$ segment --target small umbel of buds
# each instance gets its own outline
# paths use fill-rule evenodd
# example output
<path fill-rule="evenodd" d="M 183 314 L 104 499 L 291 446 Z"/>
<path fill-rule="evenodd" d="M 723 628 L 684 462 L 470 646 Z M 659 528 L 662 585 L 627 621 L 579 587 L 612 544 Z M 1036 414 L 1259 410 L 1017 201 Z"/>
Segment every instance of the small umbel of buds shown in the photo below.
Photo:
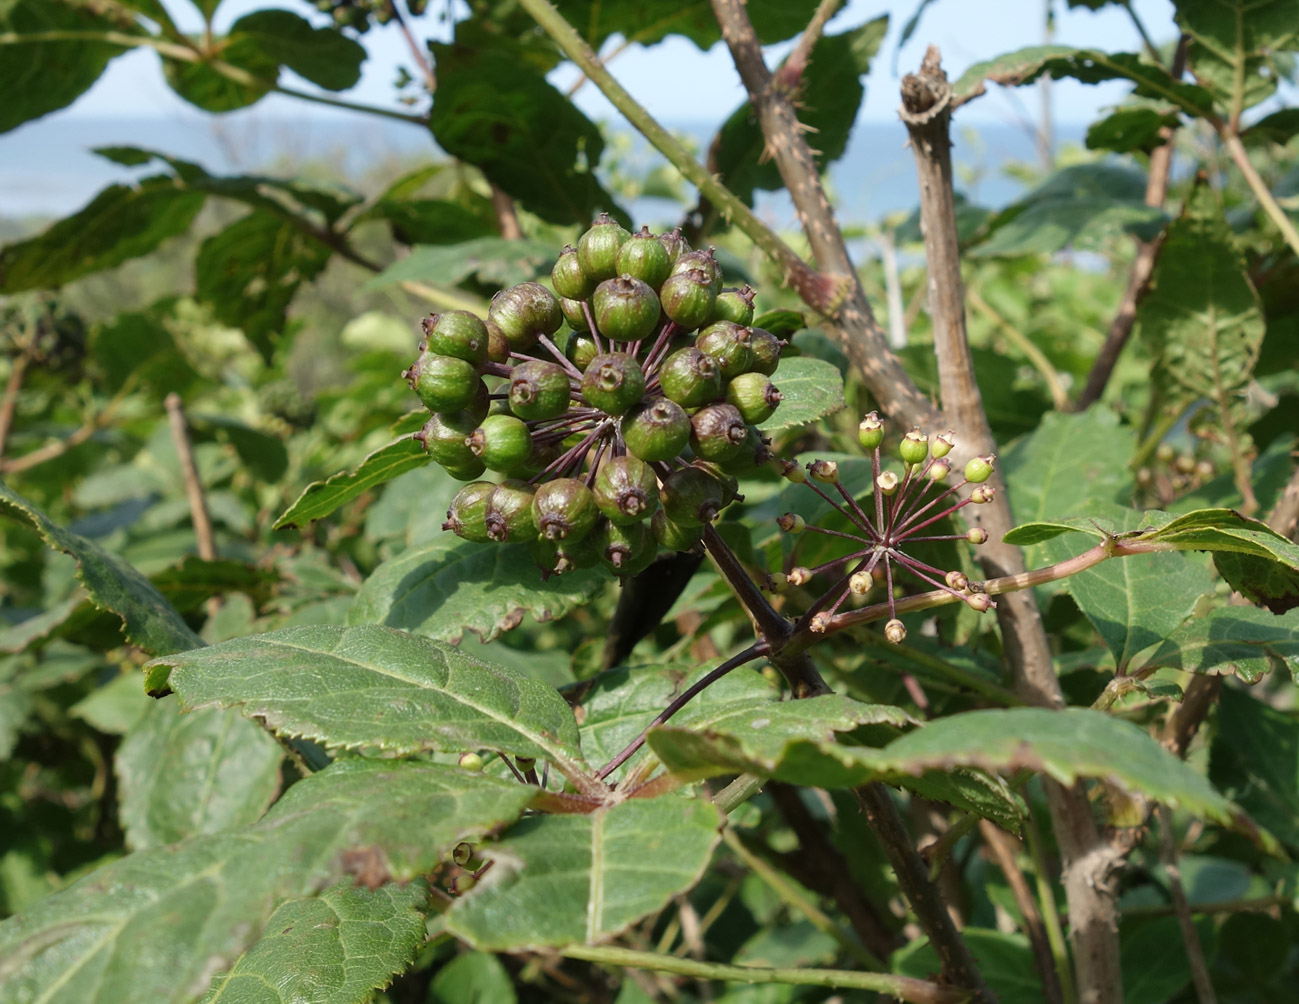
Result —
<path fill-rule="evenodd" d="M 693 251 L 679 233 L 631 232 L 604 214 L 571 244 L 563 247 L 549 272 L 549 286 L 531 280 L 496 292 L 484 318 L 459 309 L 428 316 L 420 325 L 419 358 L 402 374 L 431 415 L 414 438 L 452 477 L 469 483 L 452 501 L 444 528 L 474 542 L 526 543 L 545 576 L 595 566 L 626 576 L 648 566 L 661 547 L 681 551 L 698 548 L 705 527 L 736 497 L 735 478 L 772 459 L 758 425 L 773 417 L 783 398 L 772 382 L 785 341 L 754 325 L 754 289 L 727 287 L 713 249 Z M 500 485 L 480 479 L 490 470 Z"/>
<path fill-rule="evenodd" d="M 989 534 L 978 526 L 958 534 L 937 523 L 960 514 L 967 505 L 990 502 L 996 490 L 985 483 L 994 471 L 992 454 L 968 461 L 958 479 L 949 456 L 957 442 L 952 431 L 929 435 L 915 427 L 902 436 L 897 448 L 902 470 L 886 469 L 881 448 L 885 437 L 884 421 L 874 412 L 861 420 L 857 437 L 870 456 L 870 491 L 860 501 L 848 488 L 854 477 L 833 460 L 814 460 L 806 465 L 807 476 L 796 479 L 797 465 L 778 460 L 780 472 L 814 492 L 849 524 L 849 529 L 816 526 L 794 512 L 781 515 L 777 521 L 781 531 L 806 537 L 819 534 L 844 543 L 847 552 L 812 567 L 796 565 L 784 574 L 782 585 L 805 586 L 822 575 L 831 583 L 799 622 L 796 631 L 824 633 L 836 630 L 839 611 L 849 596 L 862 599 L 881 582 L 887 587 L 882 602 L 866 608 L 856 602 L 844 625 L 860 622 L 864 616 L 889 618 L 884 633 L 889 642 L 899 643 L 906 638 L 906 628 L 897 616 L 898 573 L 904 572 L 947 597 L 935 595 L 935 602 L 950 597 L 981 613 L 994 605 L 990 597 L 960 569 L 946 571 L 931 564 L 933 548 L 922 559 L 911 552 L 914 545 L 947 542 L 986 543 Z"/>

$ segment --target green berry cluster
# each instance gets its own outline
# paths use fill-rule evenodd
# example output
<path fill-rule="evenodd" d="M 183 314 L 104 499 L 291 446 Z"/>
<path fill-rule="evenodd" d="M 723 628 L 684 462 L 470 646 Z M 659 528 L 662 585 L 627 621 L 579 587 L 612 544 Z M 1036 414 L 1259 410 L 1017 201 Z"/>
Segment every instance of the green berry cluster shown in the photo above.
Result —
<path fill-rule="evenodd" d="M 396 15 L 393 4 L 394 0 L 314 0 L 314 6 L 321 12 L 331 14 L 337 26 L 352 29 L 360 33 L 367 32 L 372 21 L 383 26 L 394 19 Z M 428 0 L 406 0 L 406 6 L 411 16 L 420 16 L 426 8 Z"/>
<path fill-rule="evenodd" d="M 755 426 L 773 414 L 782 397 L 770 381 L 785 342 L 753 326 L 753 289 L 723 288 L 722 271 L 712 251 L 692 251 L 678 233 L 631 233 L 605 214 L 559 256 L 550 274 L 554 291 L 530 281 L 496 293 L 484 321 L 464 310 L 426 318 L 419 359 L 403 374 L 432 415 L 417 437 L 444 470 L 469 483 L 453 499 L 444 528 L 475 541 L 527 541 L 546 575 L 599 564 L 622 576 L 648 566 L 661 546 L 680 551 L 696 547 L 707 525 L 737 496 L 735 475 L 767 459 L 766 443 Z M 504 476 L 500 484 L 480 479 L 489 470 Z"/>

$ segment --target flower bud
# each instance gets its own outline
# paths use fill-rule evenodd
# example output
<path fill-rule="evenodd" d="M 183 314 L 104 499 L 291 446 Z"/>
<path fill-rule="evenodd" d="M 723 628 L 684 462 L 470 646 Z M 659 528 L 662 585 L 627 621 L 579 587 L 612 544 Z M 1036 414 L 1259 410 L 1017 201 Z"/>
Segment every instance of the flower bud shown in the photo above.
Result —
<path fill-rule="evenodd" d="M 955 436 L 954 431 L 950 430 L 945 432 L 937 434 L 931 437 L 930 446 L 930 452 L 933 457 L 938 458 L 944 458 L 951 450 L 955 444 Z"/>
<path fill-rule="evenodd" d="M 560 478 L 539 485 L 533 500 L 533 514 L 540 536 L 550 541 L 570 540 L 577 541 L 585 537 L 594 526 L 600 514 L 592 492 L 583 481 L 573 478 Z"/>
<path fill-rule="evenodd" d="M 783 396 L 764 374 L 754 371 L 739 374 L 730 381 L 725 392 L 727 401 L 737 409 L 746 422 L 757 424 L 763 422 L 773 414 L 781 401 Z"/>
<path fill-rule="evenodd" d="M 618 352 L 599 355 L 592 359 L 584 374 L 582 382 L 582 396 L 587 403 L 611 416 L 622 415 L 641 401 L 645 392 L 646 381 L 640 364 L 630 354 Z"/>
<path fill-rule="evenodd" d="M 871 412 L 864 417 L 859 424 L 858 437 L 860 443 L 865 450 L 872 451 L 881 445 L 884 433 L 884 423 L 877 412 Z"/>
<path fill-rule="evenodd" d="M 592 486 L 597 507 L 613 524 L 622 525 L 640 522 L 648 518 L 659 505 L 657 477 L 647 463 L 631 454 L 612 458 L 602 464 Z"/>
<path fill-rule="evenodd" d="M 985 612 L 995 605 L 989 596 L 985 593 L 979 593 L 973 593 L 965 598 L 965 602 L 973 609 L 977 612 Z"/>
<path fill-rule="evenodd" d="M 974 527 L 967 531 L 966 538 L 969 543 L 979 545 L 986 543 L 989 538 L 987 531 L 980 527 Z"/>
<path fill-rule="evenodd" d="M 876 486 L 881 493 L 887 496 L 892 496 L 898 488 L 899 480 L 895 472 L 886 470 L 880 473 L 876 479 Z"/>
<path fill-rule="evenodd" d="M 447 520 L 442 525 L 442 530 L 450 530 L 464 539 L 480 543 L 491 541 L 485 521 L 487 499 L 497 486 L 493 483 L 485 481 L 477 481 L 464 486 L 453 498 L 447 511 Z"/>
<path fill-rule="evenodd" d="M 571 398 L 569 373 L 558 363 L 530 359 L 513 367 L 508 387 L 508 399 L 510 408 L 518 418 L 526 420 L 544 420 L 558 418 L 568 411 Z"/>
<path fill-rule="evenodd" d="M 837 462 L 829 460 L 817 460 L 808 464 L 807 468 L 810 476 L 815 480 L 829 484 L 837 484 L 839 480 L 839 472 Z"/>
<path fill-rule="evenodd" d="M 794 566 L 787 575 L 788 584 L 796 587 L 800 587 L 812 581 L 813 575 L 809 568 L 803 566 Z"/>
<path fill-rule="evenodd" d="M 617 255 L 624 243 L 631 237 L 630 233 L 606 214 L 602 213 L 599 219 L 578 239 L 577 258 L 585 274 L 595 283 L 617 276 Z"/>
<path fill-rule="evenodd" d="M 874 585 L 874 580 L 872 575 L 868 572 L 862 570 L 854 573 L 850 576 L 848 586 L 852 594 L 858 596 L 865 596 L 871 591 Z"/>
<path fill-rule="evenodd" d="M 805 530 L 807 525 L 805 519 L 801 516 L 791 512 L 787 512 L 778 517 L 777 522 L 780 529 L 785 532 L 792 533 L 799 533 Z"/>
<path fill-rule="evenodd" d="M 809 629 L 814 633 L 820 634 L 825 632 L 831 624 L 832 619 L 832 615 L 827 612 L 822 611 L 814 615 L 809 624 Z"/>
<path fill-rule="evenodd" d="M 532 510 L 532 505 L 536 489 L 524 480 L 508 479 L 501 483 L 489 494 L 485 512 L 485 523 L 491 540 L 501 542 L 516 540 L 526 541 L 536 537 L 537 529 Z"/>
<path fill-rule="evenodd" d="M 533 445 L 530 431 L 524 422 L 513 415 L 497 414 L 487 416 L 466 440 L 466 444 L 474 455 L 491 470 L 502 472 L 514 471 L 526 462 L 532 453 Z"/>
<path fill-rule="evenodd" d="M 559 328 L 564 320 L 558 299 L 547 289 L 536 282 L 526 282 L 501 291 L 494 296 L 489 307 L 488 318 L 496 324 L 514 351 L 523 352 L 533 345 L 539 337 L 553 335 Z"/>
<path fill-rule="evenodd" d="M 702 408 L 691 417 L 691 432 L 690 443 L 696 455 L 704 460 L 723 462 L 736 458 L 747 442 L 749 430 L 739 410 L 730 404 L 713 404 Z"/>
<path fill-rule="evenodd" d="M 475 365 L 481 364 L 487 360 L 489 338 L 488 331 L 483 321 L 473 314 L 462 310 L 452 310 L 440 315 L 435 315 L 426 319 L 424 329 L 428 351 L 438 354 L 458 358 Z"/>
<path fill-rule="evenodd" d="M 964 476 L 967 481 L 974 483 L 986 482 L 994 470 L 995 455 L 990 454 L 973 458 L 968 461 L 964 469 Z"/>
<path fill-rule="evenodd" d="M 948 571 L 945 577 L 945 581 L 948 587 L 955 591 L 963 591 L 967 589 L 969 584 L 967 576 L 962 572 L 958 570 Z"/>
<path fill-rule="evenodd" d="M 670 274 L 673 261 L 663 243 L 644 226 L 639 233 L 633 234 L 622 245 L 617 254 L 616 263 L 617 274 L 628 275 L 645 283 L 656 291 Z"/>
<path fill-rule="evenodd" d="M 895 618 L 887 622 L 884 629 L 885 638 L 892 644 L 900 644 L 907 638 L 907 631 L 905 625 L 899 620 Z"/>
<path fill-rule="evenodd" d="M 917 428 L 913 428 L 904 435 L 899 445 L 899 454 L 904 463 L 911 465 L 923 463 L 927 456 L 929 447 L 927 437 Z"/>
<path fill-rule="evenodd" d="M 551 280 L 556 293 L 562 298 L 577 301 L 585 299 L 591 295 L 597 283 L 588 276 L 582 267 L 576 251 L 572 246 L 566 246 L 552 269 Z"/>
<path fill-rule="evenodd" d="M 621 431 L 628 451 L 643 461 L 652 462 L 669 460 L 679 455 L 688 444 L 692 427 L 688 416 L 681 406 L 664 396 L 633 408 L 621 421 Z"/>
<path fill-rule="evenodd" d="M 683 407 L 689 408 L 698 407 L 718 399 L 721 395 L 722 383 L 719 369 L 714 358 L 693 346 L 676 351 L 667 357 L 659 373 L 660 384 L 665 396 Z"/>
<path fill-rule="evenodd" d="M 996 490 L 993 486 L 980 485 L 972 490 L 969 497 L 969 501 L 974 504 L 985 504 L 992 501 L 996 494 Z"/>
<path fill-rule="evenodd" d="M 643 339 L 654 331 L 659 321 L 661 310 L 659 299 L 654 290 L 646 283 L 629 275 L 623 275 L 601 282 L 594 292 L 591 302 L 593 316 L 599 333 L 612 340 L 629 342 Z"/>
<path fill-rule="evenodd" d="M 480 754 L 471 751 L 461 755 L 459 759 L 459 766 L 466 771 L 474 773 L 481 771 L 484 765 L 484 760 Z"/>

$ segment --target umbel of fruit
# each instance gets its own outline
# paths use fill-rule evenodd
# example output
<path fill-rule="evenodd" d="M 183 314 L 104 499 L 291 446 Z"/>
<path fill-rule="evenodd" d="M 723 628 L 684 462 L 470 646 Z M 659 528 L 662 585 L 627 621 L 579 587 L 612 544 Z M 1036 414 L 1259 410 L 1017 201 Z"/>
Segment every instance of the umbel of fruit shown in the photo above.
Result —
<path fill-rule="evenodd" d="M 712 249 L 692 250 L 678 232 L 657 235 L 644 228 L 634 235 L 606 214 L 558 254 L 548 274 L 549 286 L 529 280 L 493 295 L 485 317 L 453 310 L 424 319 L 418 359 L 403 375 L 431 414 L 415 438 L 452 477 L 468 482 L 451 504 L 444 527 L 470 541 L 526 544 L 545 575 L 601 566 L 619 575 L 634 574 L 652 560 L 659 547 L 685 551 L 698 546 L 703 530 L 736 497 L 734 477 L 770 457 L 758 425 L 772 416 L 782 400 L 772 380 L 784 342 L 754 324 L 754 291 L 749 286 L 724 288 L 723 270 Z"/>

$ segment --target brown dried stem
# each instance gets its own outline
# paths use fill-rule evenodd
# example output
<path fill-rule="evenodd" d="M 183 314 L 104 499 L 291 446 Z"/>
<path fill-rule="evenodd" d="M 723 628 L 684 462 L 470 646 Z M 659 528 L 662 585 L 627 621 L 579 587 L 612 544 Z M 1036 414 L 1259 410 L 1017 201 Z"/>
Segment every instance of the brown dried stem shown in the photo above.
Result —
<path fill-rule="evenodd" d="M 951 90 L 937 48 L 929 47 L 919 73 L 903 78 L 901 116 L 910 136 L 919 180 L 921 223 L 927 258 L 930 308 L 945 417 L 977 453 L 990 452 L 995 447 L 977 385 L 967 339 L 950 155 Z M 1065 885 L 1078 964 L 1079 999 L 1084 1004 L 1119 1004 L 1122 998 L 1117 931 L 1116 891 L 1111 880 L 1116 852 L 1100 837 L 1085 790 L 1080 784 L 1069 788 L 1047 781 L 1046 791 L 1057 839 L 1066 863 Z M 1024 589 L 998 604 L 997 614 L 1016 691 L 1032 704 L 1059 709 L 1065 703 L 1055 674 L 1048 641 L 1033 594 Z M 1014 524 L 1006 493 L 1002 491 L 989 505 L 980 506 L 977 519 L 991 537 L 980 553 L 980 562 L 987 575 L 1012 576 L 1025 570 L 1020 550 L 1001 541 Z"/>
<path fill-rule="evenodd" d="M 171 437 L 177 453 L 196 538 L 198 555 L 205 560 L 215 560 L 217 556 L 213 526 L 206 502 L 205 494 L 191 444 L 186 416 L 181 398 L 177 393 L 167 394 L 164 404 L 168 415 Z"/>
<path fill-rule="evenodd" d="M 1176 845 L 1174 838 L 1171 812 L 1165 805 L 1159 805 L 1156 810 L 1160 833 L 1160 856 L 1167 877 L 1176 915 L 1191 969 L 1195 990 L 1200 1004 L 1216 1004 L 1216 996 L 1181 878 Z"/>
<path fill-rule="evenodd" d="M 0 403 L 0 458 L 4 456 L 16 409 L 17 400 L 32 358 L 27 351 L 21 351 L 13 360 L 12 367 Z"/>

